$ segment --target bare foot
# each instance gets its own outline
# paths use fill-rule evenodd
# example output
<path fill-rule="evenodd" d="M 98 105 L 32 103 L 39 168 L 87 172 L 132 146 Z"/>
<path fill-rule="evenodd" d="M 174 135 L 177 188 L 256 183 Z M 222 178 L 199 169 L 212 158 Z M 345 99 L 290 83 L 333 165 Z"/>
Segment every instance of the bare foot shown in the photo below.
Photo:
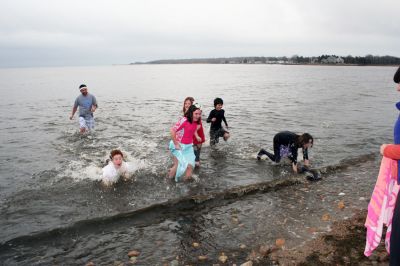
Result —
<path fill-rule="evenodd" d="M 192 178 L 190 175 L 189 177 L 185 176 L 183 180 L 186 182 L 187 181 L 193 180 L 192 179 Z"/>
<path fill-rule="evenodd" d="M 173 168 L 170 168 L 168 171 L 168 173 L 167 178 L 171 179 L 174 178 L 175 174 L 173 172 Z"/>

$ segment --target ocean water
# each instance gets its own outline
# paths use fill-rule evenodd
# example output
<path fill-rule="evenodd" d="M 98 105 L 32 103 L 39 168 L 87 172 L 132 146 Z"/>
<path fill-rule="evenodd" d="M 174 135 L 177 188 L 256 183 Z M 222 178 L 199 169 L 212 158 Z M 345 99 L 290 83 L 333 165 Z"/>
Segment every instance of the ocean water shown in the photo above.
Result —
<path fill-rule="evenodd" d="M 320 214 L 333 210 L 332 217 L 344 219 L 357 209 L 366 207 L 378 172 L 380 144 L 392 142 L 393 126 L 398 114 L 395 107 L 398 97 L 393 81 L 394 67 L 244 65 L 134 65 L 126 66 L 12 69 L 0 69 L 0 245 L 0 260 L 9 265 L 83 264 L 89 261 L 106 265 L 116 261 L 127 261 L 127 251 L 134 248 L 142 250 L 137 262 L 142 265 L 155 265 L 174 260 L 196 264 L 196 255 L 209 254 L 208 263 L 216 261 L 220 252 L 229 248 L 231 263 L 243 261 L 253 245 L 260 245 L 279 237 L 286 237 L 288 247 L 299 245 L 311 237 L 304 228 L 320 228 L 316 231 L 329 230 L 329 225 L 317 219 Z M 200 168 L 195 171 L 200 181 L 176 184 L 165 178 L 172 159 L 168 151 L 169 129 L 181 115 L 182 103 L 185 96 L 193 96 L 203 107 L 203 121 L 208 139 L 208 126 L 205 120 L 212 108 L 214 97 L 222 97 L 232 138 L 213 149 L 206 143 L 202 150 Z M 288 164 L 276 165 L 268 161 L 256 161 L 256 154 L 260 148 L 272 149 L 272 137 L 281 130 L 311 133 L 315 140 L 310 155 L 312 165 L 323 172 L 323 180 L 317 183 L 300 182 L 292 175 Z M 102 167 L 110 151 L 117 147 L 128 155 L 127 160 L 137 166 L 136 181 L 121 182 L 110 188 L 104 188 L 98 183 Z M 74 100 L 79 94 L 78 85 L 85 83 L 98 100 L 99 107 L 95 114 L 95 131 L 85 136 L 78 134 L 78 122 L 68 120 Z M 338 212 L 336 206 L 341 190 L 349 208 Z M 193 249 L 191 242 L 202 242 L 201 249 Z M 247 249 L 237 248 L 246 243 Z"/>

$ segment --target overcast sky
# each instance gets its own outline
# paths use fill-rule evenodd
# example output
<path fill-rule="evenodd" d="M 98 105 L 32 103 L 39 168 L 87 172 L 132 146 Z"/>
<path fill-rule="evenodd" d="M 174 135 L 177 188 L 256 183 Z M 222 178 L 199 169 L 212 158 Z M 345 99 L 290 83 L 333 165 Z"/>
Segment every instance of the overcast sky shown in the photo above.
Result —
<path fill-rule="evenodd" d="M 0 67 L 29 66 L 102 65 L 175 58 L 199 58 L 245 56 L 291 56 L 295 54 L 307 56 L 329 54 L 363 56 L 367 54 L 400 56 L 400 0 L 274 0 L 203 0 L 199 1 L 185 0 L 114 0 L 110 1 L 94 0 L 0 0 Z"/>

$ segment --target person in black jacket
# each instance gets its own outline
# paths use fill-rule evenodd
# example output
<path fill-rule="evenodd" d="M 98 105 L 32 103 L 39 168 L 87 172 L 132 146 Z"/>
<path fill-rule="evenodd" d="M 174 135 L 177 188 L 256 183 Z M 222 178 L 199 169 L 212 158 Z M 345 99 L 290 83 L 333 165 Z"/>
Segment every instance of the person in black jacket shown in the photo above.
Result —
<path fill-rule="evenodd" d="M 228 125 L 224 114 L 224 110 L 222 109 L 223 105 L 223 101 L 221 98 L 218 98 L 214 99 L 214 105 L 215 109 L 212 110 L 209 115 L 207 119 L 207 123 L 211 123 L 210 132 L 210 145 L 212 146 L 219 142 L 219 137 L 224 137 L 222 138 L 226 141 L 230 136 L 229 132 L 225 130 L 222 126 L 222 120 L 225 124 L 227 129 L 228 129 Z"/>
<path fill-rule="evenodd" d="M 273 144 L 274 154 L 271 153 L 263 149 L 260 150 L 257 156 L 257 159 L 260 160 L 262 155 L 266 155 L 273 161 L 277 163 L 284 157 L 288 157 L 292 162 L 292 168 L 295 173 L 298 173 L 297 166 L 298 149 L 302 147 L 303 154 L 304 164 L 307 168 L 309 166 L 308 149 L 313 146 L 313 138 L 310 134 L 306 133 L 299 135 L 289 131 L 284 131 L 276 134 L 273 139 Z"/>

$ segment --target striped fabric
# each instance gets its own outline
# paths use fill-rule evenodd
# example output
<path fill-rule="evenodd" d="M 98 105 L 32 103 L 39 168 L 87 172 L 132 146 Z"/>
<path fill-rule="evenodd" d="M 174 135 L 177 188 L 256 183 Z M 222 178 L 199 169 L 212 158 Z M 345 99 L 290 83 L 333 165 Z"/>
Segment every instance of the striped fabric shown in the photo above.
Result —
<path fill-rule="evenodd" d="M 364 255 L 369 257 L 379 244 L 382 236 L 383 225 L 387 225 L 387 229 L 385 239 L 385 247 L 389 254 L 390 250 L 390 238 L 392 227 L 392 219 L 396 201 L 399 190 L 399 186 L 396 181 L 396 176 L 395 174 L 397 166 L 397 161 L 384 157 L 383 156 L 381 163 L 380 169 L 376 184 L 372 194 L 368 208 L 368 213 L 365 225 L 367 229 L 366 241 L 366 245 Z"/>

